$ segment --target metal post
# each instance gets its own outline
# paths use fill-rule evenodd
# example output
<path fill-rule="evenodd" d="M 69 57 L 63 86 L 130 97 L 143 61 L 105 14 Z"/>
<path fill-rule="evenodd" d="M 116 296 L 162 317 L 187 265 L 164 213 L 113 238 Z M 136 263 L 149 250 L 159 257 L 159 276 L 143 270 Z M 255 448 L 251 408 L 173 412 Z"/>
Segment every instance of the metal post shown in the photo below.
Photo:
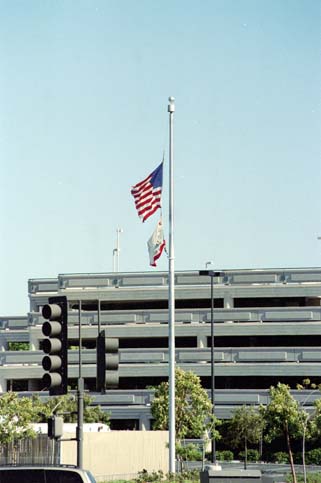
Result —
<path fill-rule="evenodd" d="M 119 267 L 120 249 L 120 233 L 123 233 L 123 229 L 121 228 L 117 228 L 116 231 L 117 235 L 116 248 L 114 248 L 113 253 L 113 272 L 119 272 Z"/>
<path fill-rule="evenodd" d="M 169 278 L 168 282 L 169 290 L 169 471 L 174 474 L 176 470 L 175 463 L 175 442 L 176 438 L 175 433 L 175 297 L 174 274 L 174 233 L 173 210 L 173 195 L 174 191 L 173 174 L 173 118 L 175 110 L 174 98 L 169 96 L 169 103 L 168 107 L 169 117 L 169 258 Z"/>
<path fill-rule="evenodd" d="M 99 299 L 98 302 L 98 315 L 97 313 L 98 317 L 98 335 L 99 335 L 101 328 L 101 304 Z"/>
<path fill-rule="evenodd" d="M 214 398 L 215 390 L 215 377 L 214 354 L 214 274 L 215 273 L 211 272 L 211 320 L 211 397 L 212 407 L 213 423 L 213 427 L 211 437 L 211 444 L 212 460 L 211 458 L 212 463 L 216 465 L 216 444 L 214 432 L 215 432 L 215 396 Z"/>
<path fill-rule="evenodd" d="M 215 272 L 212 270 L 202 270 L 198 272 L 200 276 L 210 276 L 211 282 L 211 296 L 210 294 L 211 302 L 211 399 L 212 405 L 213 427 L 211 437 L 211 449 L 212 453 L 211 457 L 211 461 L 215 466 L 217 465 L 216 454 L 215 428 L 215 357 L 214 350 L 215 346 L 214 335 L 214 277 L 218 277 L 225 274 L 222 272 Z"/>
<path fill-rule="evenodd" d="M 124 232 L 123 231 L 123 229 L 119 228 L 117 228 L 117 247 L 116 245 L 117 251 L 117 272 L 119 272 L 119 266 L 120 250 L 120 233 Z"/>
<path fill-rule="evenodd" d="M 82 376 L 82 340 L 81 327 L 82 323 L 81 318 L 81 309 L 82 307 L 81 300 L 79 300 L 79 374 L 78 383 L 77 400 L 78 404 L 77 413 L 77 432 L 76 436 L 77 442 L 77 466 L 82 469 L 83 467 L 83 423 L 84 403 L 83 405 L 84 397 L 84 382 Z"/>

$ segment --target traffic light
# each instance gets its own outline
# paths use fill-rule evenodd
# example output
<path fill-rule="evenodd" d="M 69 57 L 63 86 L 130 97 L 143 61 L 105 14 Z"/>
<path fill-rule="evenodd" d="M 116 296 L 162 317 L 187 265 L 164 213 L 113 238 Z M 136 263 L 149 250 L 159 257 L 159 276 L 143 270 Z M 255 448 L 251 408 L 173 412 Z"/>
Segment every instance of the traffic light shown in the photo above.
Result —
<path fill-rule="evenodd" d="M 44 387 L 49 390 L 49 396 L 67 394 L 68 372 L 68 311 L 67 298 L 64 296 L 49 297 L 49 304 L 45 305 L 42 310 L 42 317 L 47 320 L 43 323 L 42 328 L 43 335 L 47 337 L 43 342 L 43 350 L 46 355 L 42 358 L 42 364 L 43 368 L 46 372 L 43 377 Z"/>
<path fill-rule="evenodd" d="M 117 388 L 119 384 L 119 375 L 118 371 L 119 365 L 119 356 L 118 352 L 119 344 L 119 340 L 115 338 L 109 338 L 105 336 L 105 331 L 101 330 L 97 338 L 96 350 L 97 362 L 97 380 L 96 378 L 97 391 L 104 392 L 106 388 Z"/>

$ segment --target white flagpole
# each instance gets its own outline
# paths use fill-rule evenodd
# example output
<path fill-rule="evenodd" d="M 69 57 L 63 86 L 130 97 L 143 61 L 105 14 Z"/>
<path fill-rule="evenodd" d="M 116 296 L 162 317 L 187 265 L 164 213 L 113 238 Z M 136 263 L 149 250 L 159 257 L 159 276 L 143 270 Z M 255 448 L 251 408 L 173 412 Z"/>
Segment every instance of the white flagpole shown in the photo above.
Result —
<path fill-rule="evenodd" d="M 169 117 L 169 272 L 168 276 L 169 296 L 169 470 L 171 473 L 175 473 L 175 415 L 175 296 L 174 273 L 174 234 L 173 211 L 173 193 L 174 189 L 173 176 L 173 120 L 175 109 L 174 98 L 169 96 L 169 103 L 168 107 Z"/>

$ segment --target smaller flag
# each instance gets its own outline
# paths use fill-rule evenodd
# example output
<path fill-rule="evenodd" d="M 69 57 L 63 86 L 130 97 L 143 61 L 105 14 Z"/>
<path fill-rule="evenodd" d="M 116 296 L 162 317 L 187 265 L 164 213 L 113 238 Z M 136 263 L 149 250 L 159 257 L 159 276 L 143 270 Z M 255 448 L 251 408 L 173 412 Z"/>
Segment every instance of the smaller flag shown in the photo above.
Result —
<path fill-rule="evenodd" d="M 154 267 L 156 267 L 156 262 L 160 257 L 161 256 L 164 248 L 166 252 L 165 244 L 166 245 L 164 238 L 162 223 L 162 220 L 160 219 L 154 232 L 148 241 L 147 245 L 148 245 L 149 256 L 150 260 L 150 265 Z"/>
<path fill-rule="evenodd" d="M 149 176 L 142 181 L 133 186 L 131 190 L 131 194 L 133 195 L 135 201 L 135 205 L 139 216 L 143 222 L 155 213 L 156 209 L 161 208 L 161 198 L 163 178 L 163 161 Z"/>

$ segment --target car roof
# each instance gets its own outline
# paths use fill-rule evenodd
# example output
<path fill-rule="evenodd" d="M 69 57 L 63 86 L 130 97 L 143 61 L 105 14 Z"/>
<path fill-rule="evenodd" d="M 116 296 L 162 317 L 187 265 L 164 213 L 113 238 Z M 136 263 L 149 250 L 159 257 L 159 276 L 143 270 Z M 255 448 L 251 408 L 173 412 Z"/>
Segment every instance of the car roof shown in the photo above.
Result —
<path fill-rule="evenodd" d="M 88 475 L 89 471 L 88 470 L 82 469 L 76 466 L 68 465 L 50 465 L 34 464 L 20 465 L 16 464 L 18 465 L 0 465 L 0 471 L 7 470 L 16 470 L 27 469 L 55 470 L 59 470 L 72 471 L 82 473 L 87 473 Z"/>
<path fill-rule="evenodd" d="M 14 472 L 15 470 L 19 471 L 23 470 L 28 471 L 45 471 L 47 472 L 60 470 L 63 472 L 72 472 L 78 474 L 82 479 L 85 478 L 87 482 L 88 477 L 90 481 L 96 481 L 90 471 L 78 467 L 73 465 L 53 465 L 27 464 L 25 465 L 0 465 L 0 473 L 6 471 L 10 471 Z"/>

